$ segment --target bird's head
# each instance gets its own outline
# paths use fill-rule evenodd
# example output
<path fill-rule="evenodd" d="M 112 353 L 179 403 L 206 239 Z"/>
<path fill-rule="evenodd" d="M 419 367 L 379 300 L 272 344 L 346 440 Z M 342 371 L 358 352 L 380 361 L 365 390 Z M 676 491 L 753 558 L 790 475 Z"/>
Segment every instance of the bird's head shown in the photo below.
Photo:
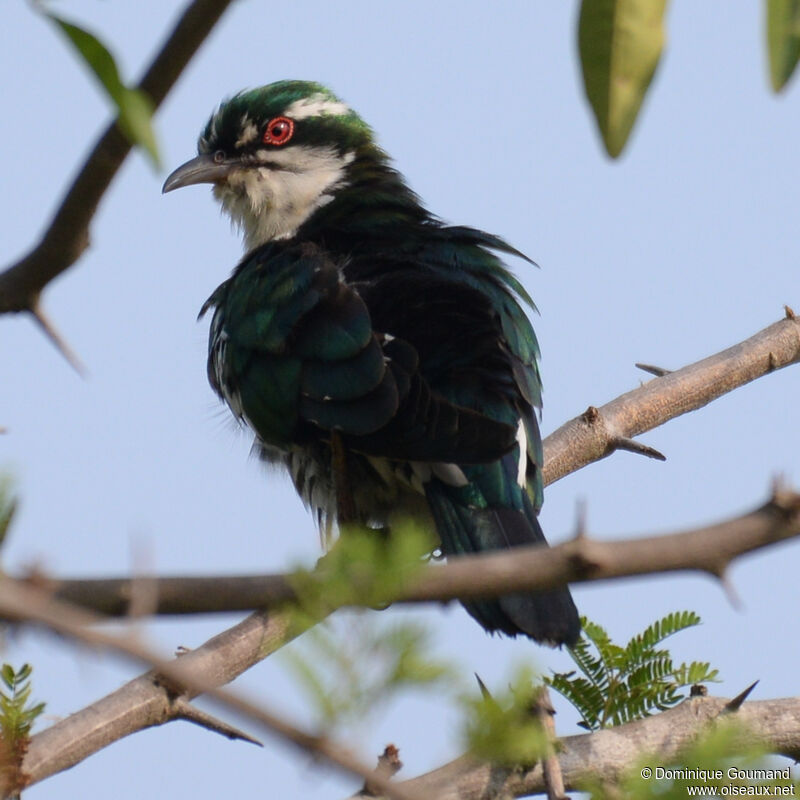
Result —
<path fill-rule="evenodd" d="M 374 144 L 371 130 L 356 113 L 324 86 L 307 81 L 281 81 L 260 88 L 242 92 L 223 102 L 209 120 L 198 142 L 198 155 L 175 170 L 164 182 L 163 192 L 193 184 L 212 183 L 215 196 L 232 219 L 243 231 L 247 249 L 273 240 L 291 237 L 316 210 L 328 204 L 350 181 L 350 167 L 357 158 L 367 153 L 383 158 L 383 154 Z"/>

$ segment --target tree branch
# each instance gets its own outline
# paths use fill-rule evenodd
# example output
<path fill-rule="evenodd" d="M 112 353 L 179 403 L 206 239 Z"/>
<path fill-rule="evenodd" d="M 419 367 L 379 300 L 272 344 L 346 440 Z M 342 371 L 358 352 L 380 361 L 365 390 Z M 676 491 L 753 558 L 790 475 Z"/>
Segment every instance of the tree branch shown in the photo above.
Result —
<path fill-rule="evenodd" d="M 0 313 L 37 310 L 42 289 L 52 280 L 75 263 L 89 245 L 89 226 L 101 200 L 132 146 L 114 120 L 99 138 L 39 242 L 28 254 L 0 274 Z M 232 0 L 194 0 L 185 11 L 166 42 L 154 59 L 137 87 L 148 94 L 157 109 Z"/>
<path fill-rule="evenodd" d="M 325 736 L 305 732 L 259 703 L 254 702 L 231 690 L 217 688 L 220 682 L 205 668 L 198 670 L 190 652 L 170 660 L 164 659 L 133 635 L 110 634 L 96 628 L 103 618 L 51 598 L 46 592 L 11 579 L 5 579 L 0 584 L 0 610 L 6 617 L 22 623 L 35 624 L 84 644 L 105 649 L 156 669 L 156 673 L 149 675 L 151 683 L 158 688 L 161 704 L 159 717 L 150 717 L 145 727 L 178 718 L 187 719 L 186 700 L 202 693 L 229 709 L 243 715 L 271 733 L 302 750 L 322 758 L 346 772 L 360 777 L 381 790 L 384 795 L 395 800 L 419 800 L 418 796 L 410 789 L 395 789 L 388 779 L 357 759 L 345 748 Z M 36 762 L 32 755 L 35 736 L 31 741 L 22 765 L 24 784 L 28 786 L 45 776 L 43 770 L 31 771 Z M 84 713 L 82 739 L 96 733 L 98 719 L 87 719 Z M 5 796 L 18 790 L 18 786 L 0 786 L 0 795 Z M 119 726 L 119 722 L 113 718 L 107 721 L 107 727 Z M 77 715 L 73 715 L 49 730 L 74 720 Z M 224 652 L 223 668 L 228 668 L 228 652 Z M 193 713 L 192 720 L 197 721 L 198 715 Z"/>
<path fill-rule="evenodd" d="M 386 602 L 409 604 L 483 598 L 524 591 L 542 591 L 573 583 L 673 571 L 701 571 L 722 579 L 729 564 L 739 556 L 800 535 L 800 494 L 777 487 L 770 500 L 750 513 L 710 526 L 656 536 L 609 541 L 594 540 L 584 534 L 555 547 L 532 545 L 505 551 L 451 557 L 446 564 L 423 566 L 400 592 L 386 597 Z M 147 578 L 148 584 L 154 595 L 153 614 L 178 614 L 241 611 L 256 608 L 273 608 L 298 599 L 289 575 L 275 574 L 260 576 Z M 137 579 L 81 579 L 50 581 L 35 575 L 34 580 L 50 588 L 58 599 L 111 615 L 125 615 Z M 313 574 L 323 587 L 327 576 L 323 566 Z M 367 605 L 375 604 L 372 595 Z"/>
<path fill-rule="evenodd" d="M 587 773 L 603 782 L 614 782 L 644 753 L 657 753 L 659 762 L 667 762 L 693 741 L 695 736 L 723 714 L 729 701 L 722 697 L 690 697 L 675 708 L 651 717 L 606 730 L 561 738 L 558 756 L 566 790 L 579 790 Z M 437 769 L 399 784 L 421 795 L 442 800 L 491 800 L 540 793 L 546 790 L 542 764 L 526 770 L 515 767 L 502 767 L 478 761 L 468 756 L 463 756 Z M 736 714 L 736 718 L 773 753 L 800 760 L 800 697 L 746 702 Z"/>
<path fill-rule="evenodd" d="M 545 483 L 549 483 L 605 455 L 615 438 L 634 435 L 705 403 L 747 381 L 800 359 L 800 323 L 787 311 L 787 319 L 772 326 L 738 346 L 672 374 L 657 379 L 598 410 L 597 421 L 591 427 L 579 418 L 563 426 L 545 441 Z M 111 742 L 143 728 L 169 721 L 170 692 L 149 672 L 32 738 L 22 767 L 33 783 L 74 765 Z M 227 683 L 291 639 L 287 615 L 257 613 L 180 658 L 191 667 L 205 687 Z M 794 521 L 777 522 L 769 504 L 762 509 L 733 522 L 741 550 L 710 552 L 698 547 L 698 559 L 687 566 L 683 539 L 679 553 L 672 551 L 662 569 L 706 569 L 715 574 L 725 566 L 724 552 L 732 556 L 797 533 Z M 431 786 L 442 784 L 441 796 L 458 797 L 458 785 L 464 784 L 464 798 L 477 797 L 473 787 L 517 782 L 519 793 L 542 790 L 533 773 L 507 773 L 463 759 L 430 774 Z M 590 552 L 580 551 L 580 537 L 562 548 L 575 547 L 587 580 L 608 569 L 610 552 L 602 542 L 588 542 Z M 633 569 L 634 562 L 649 563 L 646 549 L 655 545 L 652 540 L 638 550 L 629 543 L 606 543 L 629 561 L 627 569 Z M 731 532 L 715 526 L 705 530 L 706 544 L 714 541 L 714 527 L 719 546 L 725 545 Z M 560 553 L 562 577 L 547 576 L 548 586 L 570 578 L 569 567 L 564 552 Z M 683 375 L 687 376 L 686 392 L 695 387 L 686 397 L 671 382 Z M 566 769 L 562 758 L 565 783 L 571 789 L 577 768 Z M 431 589 L 417 583 L 418 599 L 433 599 Z M 776 752 L 798 752 L 796 735 L 783 750 L 776 746 Z M 536 563 L 549 557 L 544 549 L 534 555 Z M 776 498 L 794 502 L 795 495 L 776 493 Z M 115 590 L 126 605 L 129 599 L 118 585 Z M 481 581 L 488 579 L 486 568 L 481 566 Z M 616 731 L 595 734 L 602 737 L 617 735 Z M 782 701 L 773 701 L 777 714 Z M 567 455 L 569 448 L 577 452 L 574 458 Z M 587 745 L 578 762 L 587 757 Z M 768 370 L 763 364 L 765 347 Z M 634 574 L 617 569 L 616 574 Z M 639 724 L 656 724 L 649 720 Z"/>
<path fill-rule="evenodd" d="M 545 463 L 543 474 L 546 485 L 612 453 L 626 440 L 659 426 L 676 417 L 704 406 L 725 393 L 776 370 L 800 362 L 800 321 L 787 306 L 785 319 L 771 325 L 748 339 L 725 350 L 681 369 L 654 379 L 599 408 L 592 406 L 583 414 L 564 424 L 545 440 Z"/>

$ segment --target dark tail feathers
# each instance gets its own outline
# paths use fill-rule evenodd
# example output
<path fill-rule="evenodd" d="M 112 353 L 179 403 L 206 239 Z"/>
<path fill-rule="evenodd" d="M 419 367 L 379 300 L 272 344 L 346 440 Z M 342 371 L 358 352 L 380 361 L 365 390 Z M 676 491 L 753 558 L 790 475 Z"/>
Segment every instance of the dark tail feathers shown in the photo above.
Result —
<path fill-rule="evenodd" d="M 537 543 L 547 543 L 531 506 L 527 509 L 528 513 L 509 508 L 483 510 L 465 507 L 452 499 L 445 488 L 434 481 L 428 488 L 427 496 L 440 536 L 444 553 L 450 555 L 501 550 Z M 512 594 L 494 600 L 463 602 L 465 609 L 489 632 L 500 631 L 510 636 L 524 634 L 535 640 L 552 646 L 575 644 L 580 634 L 580 624 L 578 614 L 569 590 L 565 588 L 557 590 L 532 594 Z"/>

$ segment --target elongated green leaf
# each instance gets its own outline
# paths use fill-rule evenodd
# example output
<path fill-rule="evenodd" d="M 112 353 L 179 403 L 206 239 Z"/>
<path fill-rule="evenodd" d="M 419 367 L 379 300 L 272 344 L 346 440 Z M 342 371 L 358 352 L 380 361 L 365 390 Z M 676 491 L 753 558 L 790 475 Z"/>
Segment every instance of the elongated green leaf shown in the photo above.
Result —
<path fill-rule="evenodd" d="M 774 90 L 779 91 L 784 87 L 793 73 L 800 56 L 800 0 L 767 0 L 767 41 L 771 83 Z"/>
<path fill-rule="evenodd" d="M 159 167 L 159 155 L 155 136 L 152 126 L 153 105 L 147 95 L 137 89 L 130 88 L 121 80 L 115 60 L 107 48 L 91 33 L 49 11 L 45 11 L 45 16 L 50 19 L 74 47 L 103 88 L 117 109 L 119 125 L 132 144 L 142 147 L 150 157 L 155 166 Z"/>
<path fill-rule="evenodd" d="M 607 151 L 613 157 L 617 157 L 625 145 L 659 61 L 665 39 L 664 24 L 666 0 L 583 0 L 580 13 L 578 37 L 585 90 L 593 110 Z"/>

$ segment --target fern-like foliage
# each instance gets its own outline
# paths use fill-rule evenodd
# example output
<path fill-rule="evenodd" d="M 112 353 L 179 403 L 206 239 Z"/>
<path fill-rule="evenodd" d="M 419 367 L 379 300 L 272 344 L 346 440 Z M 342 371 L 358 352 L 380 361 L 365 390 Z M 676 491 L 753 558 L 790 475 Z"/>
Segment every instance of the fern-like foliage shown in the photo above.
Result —
<path fill-rule="evenodd" d="M 612 642 L 606 630 L 588 619 L 582 618 L 583 633 L 579 641 L 569 652 L 578 669 L 544 678 L 545 682 L 575 706 L 583 718 L 579 725 L 590 731 L 610 727 L 648 716 L 654 711 L 668 709 L 684 698 L 683 689 L 697 683 L 717 681 L 718 671 L 705 662 L 693 662 L 674 665 L 669 651 L 658 647 L 664 640 L 678 632 L 700 624 L 700 617 L 692 611 L 682 611 L 669 614 L 632 638 L 624 647 Z"/>
<path fill-rule="evenodd" d="M 46 707 L 44 703 L 30 704 L 32 667 L 26 663 L 17 671 L 9 664 L 3 664 L 0 670 L 0 678 L 3 686 L 0 690 L 0 768 L 7 786 L 13 789 L 21 788 L 24 783 L 21 772 L 21 764 L 27 748 L 33 723 Z"/>

